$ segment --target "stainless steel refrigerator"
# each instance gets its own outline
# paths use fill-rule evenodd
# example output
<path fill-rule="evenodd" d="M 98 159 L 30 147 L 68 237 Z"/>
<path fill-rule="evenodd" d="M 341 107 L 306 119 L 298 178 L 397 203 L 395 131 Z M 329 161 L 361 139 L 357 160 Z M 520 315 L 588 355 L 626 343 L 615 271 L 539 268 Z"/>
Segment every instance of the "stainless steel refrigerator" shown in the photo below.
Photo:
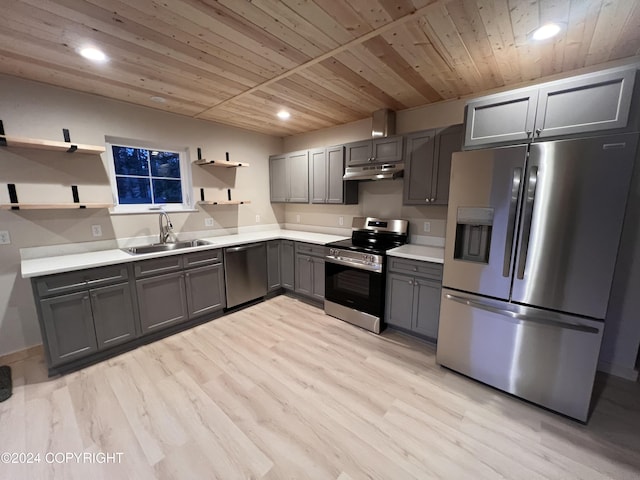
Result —
<path fill-rule="evenodd" d="M 439 364 L 495 387 L 581 421 L 587 421 L 594 380 L 638 140 L 637 133 L 547 142 L 457 153 L 453 154 L 437 353 Z"/>

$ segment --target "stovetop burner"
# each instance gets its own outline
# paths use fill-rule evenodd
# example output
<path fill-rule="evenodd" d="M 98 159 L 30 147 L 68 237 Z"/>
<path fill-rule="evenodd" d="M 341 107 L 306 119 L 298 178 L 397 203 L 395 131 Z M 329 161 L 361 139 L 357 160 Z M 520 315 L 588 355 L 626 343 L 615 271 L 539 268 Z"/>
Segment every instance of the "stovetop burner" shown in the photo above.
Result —
<path fill-rule="evenodd" d="M 330 247 L 340 248 L 356 252 L 360 252 L 380 255 L 384 255 L 387 250 L 400 246 L 407 243 L 408 231 L 408 222 L 404 220 L 390 220 L 368 217 L 357 217 L 353 219 L 353 230 L 351 239 L 333 242 L 326 245 Z"/>

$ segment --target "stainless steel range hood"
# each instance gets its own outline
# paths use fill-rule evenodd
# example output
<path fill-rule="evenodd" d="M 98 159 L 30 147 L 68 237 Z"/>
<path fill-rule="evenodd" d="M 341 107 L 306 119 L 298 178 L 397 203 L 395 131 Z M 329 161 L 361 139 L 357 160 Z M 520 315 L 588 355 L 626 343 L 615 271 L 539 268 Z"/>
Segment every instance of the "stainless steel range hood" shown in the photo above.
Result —
<path fill-rule="evenodd" d="M 404 163 L 396 163 L 392 164 L 368 165 L 357 167 L 347 167 L 342 180 L 374 180 L 395 179 L 403 176 L 404 168 Z"/>
<path fill-rule="evenodd" d="M 403 174 L 404 168 L 404 163 L 373 163 L 360 166 L 347 167 L 342 180 L 379 180 L 400 178 Z M 377 139 L 384 138 L 395 134 L 395 112 L 388 109 L 381 109 L 373 113 L 372 118 L 372 138 L 374 142 Z"/>

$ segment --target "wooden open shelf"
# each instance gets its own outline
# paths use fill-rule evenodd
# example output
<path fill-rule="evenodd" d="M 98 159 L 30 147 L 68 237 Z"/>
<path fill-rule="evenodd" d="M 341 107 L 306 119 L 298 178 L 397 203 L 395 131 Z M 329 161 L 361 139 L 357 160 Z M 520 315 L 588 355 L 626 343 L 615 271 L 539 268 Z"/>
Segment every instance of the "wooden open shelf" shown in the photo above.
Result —
<path fill-rule="evenodd" d="M 73 142 L 54 141 L 50 140 L 34 139 L 23 137 L 0 135 L 0 145 L 6 145 L 7 147 L 36 149 L 54 151 L 60 151 L 73 153 L 92 154 L 100 154 L 106 151 L 105 147 L 92 145 L 80 144 Z"/>
<path fill-rule="evenodd" d="M 245 201 L 235 200 L 227 201 L 229 200 L 219 201 L 208 201 L 204 200 L 206 201 L 197 201 L 198 205 L 236 205 L 249 204 L 252 202 L 250 201 Z"/>
<path fill-rule="evenodd" d="M 199 159 L 194 162 L 196 165 L 207 166 L 227 168 L 247 167 L 250 165 L 245 162 L 236 162 L 220 160 L 213 160 Z"/>
<path fill-rule="evenodd" d="M 55 209 L 101 209 L 110 208 L 114 206 L 113 204 L 101 203 L 59 203 L 43 204 L 21 203 L 11 203 L 7 204 L 0 204 L 0 210 L 10 210 L 14 209 L 23 210 L 32 210 Z"/>

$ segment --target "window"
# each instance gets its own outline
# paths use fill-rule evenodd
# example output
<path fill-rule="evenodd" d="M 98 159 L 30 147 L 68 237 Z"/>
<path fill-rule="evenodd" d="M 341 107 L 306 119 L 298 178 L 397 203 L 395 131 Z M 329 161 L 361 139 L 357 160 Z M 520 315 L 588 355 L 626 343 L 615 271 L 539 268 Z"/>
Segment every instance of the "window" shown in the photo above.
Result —
<path fill-rule="evenodd" d="M 187 161 L 187 151 L 173 148 L 154 148 L 160 146 L 152 145 L 144 145 L 134 141 L 119 141 L 115 139 L 107 143 L 110 156 L 110 165 L 112 185 L 116 202 L 115 212 L 142 212 L 162 208 L 169 211 L 183 210 L 191 208 L 189 196 L 189 167 Z"/>

